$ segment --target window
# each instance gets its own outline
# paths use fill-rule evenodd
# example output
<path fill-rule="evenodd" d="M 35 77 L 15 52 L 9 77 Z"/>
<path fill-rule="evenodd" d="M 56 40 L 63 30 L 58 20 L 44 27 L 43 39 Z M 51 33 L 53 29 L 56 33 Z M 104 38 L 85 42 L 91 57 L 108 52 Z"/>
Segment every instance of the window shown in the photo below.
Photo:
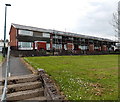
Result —
<path fill-rule="evenodd" d="M 53 44 L 53 48 L 58 49 L 62 49 L 62 44 Z"/>
<path fill-rule="evenodd" d="M 56 35 L 54 36 L 53 37 L 53 38 L 62 39 L 62 36 Z"/>
<path fill-rule="evenodd" d="M 72 40 L 73 40 L 73 37 L 70 37 L 67 39 Z"/>
<path fill-rule="evenodd" d="M 33 42 L 18 42 L 18 49 L 23 50 L 33 50 Z"/>
<path fill-rule="evenodd" d="M 95 46 L 94 49 L 99 49 L 99 47 Z"/>
<path fill-rule="evenodd" d="M 42 37 L 43 35 L 43 33 L 39 32 L 35 32 L 33 33 L 34 37 Z"/>
<path fill-rule="evenodd" d="M 19 29 L 18 34 L 28 36 L 33 36 L 33 31 L 24 30 L 20 30 Z"/>
<path fill-rule="evenodd" d="M 85 39 L 81 39 L 82 42 L 85 42 Z"/>
<path fill-rule="evenodd" d="M 46 49 L 49 50 L 50 50 L 50 44 L 48 42 L 46 45 Z"/>
<path fill-rule="evenodd" d="M 89 42 L 93 43 L 93 40 L 89 40 Z"/>
<path fill-rule="evenodd" d="M 64 48 L 66 51 L 67 49 L 67 45 L 65 43 Z"/>
<path fill-rule="evenodd" d="M 0 52 L 2 52 L 2 46 L 0 46 Z"/>
<path fill-rule="evenodd" d="M 88 46 L 80 46 L 78 47 L 82 50 L 87 50 L 88 48 Z"/>
<path fill-rule="evenodd" d="M 50 34 L 47 33 L 43 33 L 43 37 L 50 38 Z"/>

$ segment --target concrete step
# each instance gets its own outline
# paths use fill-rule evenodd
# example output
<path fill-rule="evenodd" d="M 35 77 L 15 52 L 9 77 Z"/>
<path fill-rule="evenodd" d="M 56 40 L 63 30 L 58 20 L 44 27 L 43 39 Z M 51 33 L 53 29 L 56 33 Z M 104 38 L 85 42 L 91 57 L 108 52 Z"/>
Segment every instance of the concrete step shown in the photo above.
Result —
<path fill-rule="evenodd" d="M 2 83 L 3 79 L 0 79 L 0 86 L 2 86 Z"/>
<path fill-rule="evenodd" d="M 39 89 L 29 90 L 23 91 L 11 93 L 9 94 L 7 94 L 7 100 L 10 101 L 14 101 L 17 100 L 15 101 L 23 100 L 36 97 L 41 96 L 45 95 L 44 94 L 44 92 L 43 88 L 37 88 Z"/>
<path fill-rule="evenodd" d="M 17 76 L 13 76 L 8 78 L 8 85 L 15 84 L 23 83 L 28 82 L 32 82 L 37 81 L 41 78 L 40 77 L 39 75 L 29 74 L 27 75 Z M 4 85 L 4 81 L 3 79 L 3 83 Z"/>
<path fill-rule="evenodd" d="M 11 93 L 21 91 L 30 90 L 40 88 L 42 87 L 42 83 L 39 81 L 35 81 L 37 82 L 30 82 L 17 84 L 8 85 L 8 93 Z"/>
<path fill-rule="evenodd" d="M 36 102 L 43 102 L 47 100 L 46 97 L 42 96 L 40 97 L 36 97 L 27 99 L 25 99 L 30 101 L 28 102 L 32 101 L 31 102 L 35 101 Z"/>
<path fill-rule="evenodd" d="M 2 94 L 3 86 L 0 86 L 0 96 Z"/>

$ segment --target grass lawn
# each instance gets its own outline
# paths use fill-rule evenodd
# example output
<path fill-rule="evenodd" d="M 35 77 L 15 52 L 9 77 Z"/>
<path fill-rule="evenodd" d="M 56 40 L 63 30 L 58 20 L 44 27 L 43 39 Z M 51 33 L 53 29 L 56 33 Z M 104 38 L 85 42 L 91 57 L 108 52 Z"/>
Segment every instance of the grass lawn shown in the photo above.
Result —
<path fill-rule="evenodd" d="M 0 64 L 2 61 L 2 55 L 0 55 Z"/>
<path fill-rule="evenodd" d="M 40 68 L 45 69 L 45 70 L 56 82 L 60 87 L 60 89 L 65 95 L 69 100 L 117 100 L 118 98 L 118 55 L 92 55 L 90 56 L 57 56 L 39 57 L 28 57 L 24 58 L 27 62 L 31 64 L 35 69 Z"/>

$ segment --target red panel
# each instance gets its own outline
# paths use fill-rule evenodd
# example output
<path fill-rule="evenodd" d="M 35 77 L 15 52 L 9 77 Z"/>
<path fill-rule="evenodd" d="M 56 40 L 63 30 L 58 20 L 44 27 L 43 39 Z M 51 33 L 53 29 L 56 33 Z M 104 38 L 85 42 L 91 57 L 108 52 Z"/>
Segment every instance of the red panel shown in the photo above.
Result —
<path fill-rule="evenodd" d="M 74 46 L 73 43 L 67 43 L 67 50 L 72 50 Z"/>
<path fill-rule="evenodd" d="M 94 44 L 90 44 L 89 47 L 89 51 L 94 51 Z"/>
<path fill-rule="evenodd" d="M 102 51 L 107 51 L 107 46 L 106 45 L 102 45 Z"/>
<path fill-rule="evenodd" d="M 46 50 L 46 42 L 37 42 L 37 48 L 38 50 L 42 49 Z"/>

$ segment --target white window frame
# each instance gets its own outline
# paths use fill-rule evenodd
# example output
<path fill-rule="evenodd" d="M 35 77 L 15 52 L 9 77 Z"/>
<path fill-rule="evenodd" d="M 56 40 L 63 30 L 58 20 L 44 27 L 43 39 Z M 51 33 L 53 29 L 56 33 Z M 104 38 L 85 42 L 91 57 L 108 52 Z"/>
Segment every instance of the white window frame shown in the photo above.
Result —
<path fill-rule="evenodd" d="M 50 50 L 50 43 L 47 43 L 46 46 L 46 50 Z"/>
<path fill-rule="evenodd" d="M 20 35 L 29 36 L 33 36 L 33 31 L 23 30 L 18 30 L 18 34 Z"/>
<path fill-rule="evenodd" d="M 18 42 L 18 48 L 20 50 L 33 50 L 33 42 Z M 23 45 L 22 47 L 23 43 L 30 43 L 30 46 L 32 47 L 23 47 Z M 21 45 L 21 46 L 20 48 L 19 45 Z"/>
<path fill-rule="evenodd" d="M 50 38 L 50 34 L 48 33 L 43 33 L 43 37 L 48 38 Z"/>

